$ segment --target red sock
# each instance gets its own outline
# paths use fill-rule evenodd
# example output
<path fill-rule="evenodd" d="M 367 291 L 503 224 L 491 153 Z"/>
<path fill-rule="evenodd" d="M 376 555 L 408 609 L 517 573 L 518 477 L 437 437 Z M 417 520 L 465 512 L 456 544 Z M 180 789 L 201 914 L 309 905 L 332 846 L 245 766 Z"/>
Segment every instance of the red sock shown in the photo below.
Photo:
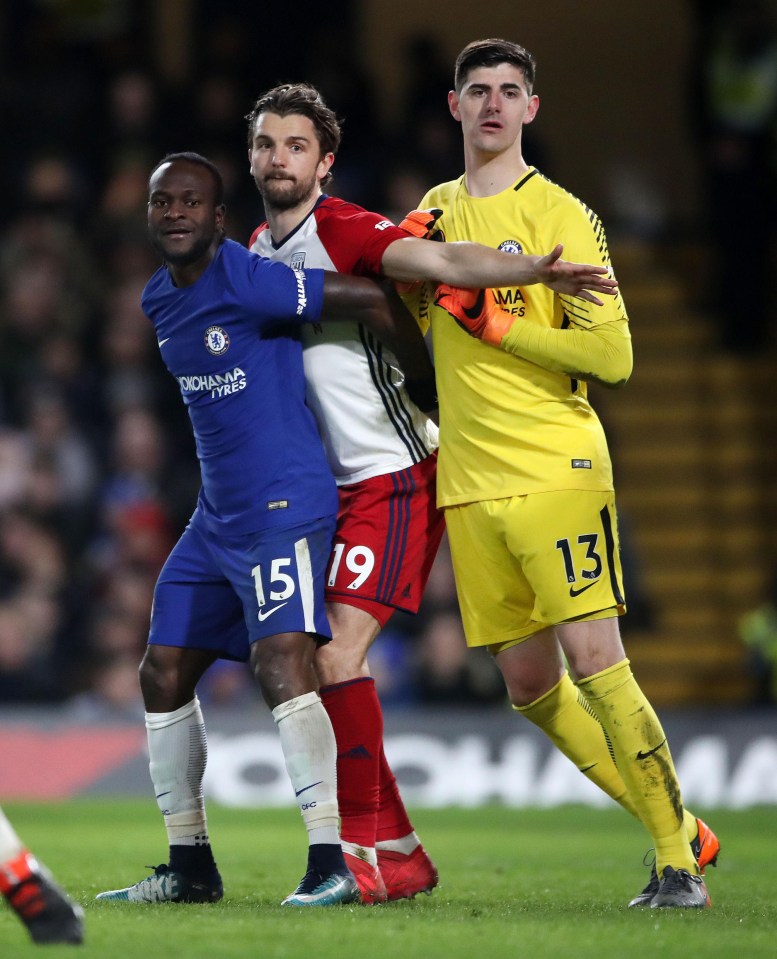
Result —
<path fill-rule="evenodd" d="M 341 820 L 341 839 L 369 848 L 375 847 L 378 814 L 380 773 L 380 758 L 382 754 L 383 717 L 374 682 L 370 676 L 322 688 L 320 695 L 333 726 L 337 747 L 337 795 Z"/>
<path fill-rule="evenodd" d="M 380 796 L 376 837 L 377 842 L 402 838 L 414 831 L 400 795 L 396 779 L 388 763 L 381 744 L 380 763 Z"/>

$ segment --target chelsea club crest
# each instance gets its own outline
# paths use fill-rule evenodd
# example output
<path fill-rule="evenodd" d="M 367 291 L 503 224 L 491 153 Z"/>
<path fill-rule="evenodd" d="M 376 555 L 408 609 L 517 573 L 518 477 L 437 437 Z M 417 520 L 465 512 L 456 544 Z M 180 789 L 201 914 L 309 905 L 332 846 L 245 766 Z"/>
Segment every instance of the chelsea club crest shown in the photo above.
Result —
<path fill-rule="evenodd" d="M 501 242 L 497 249 L 500 251 L 515 254 L 520 254 L 523 252 L 522 245 L 516 240 L 509 239 Z"/>
<path fill-rule="evenodd" d="M 225 330 L 218 326 L 212 326 L 206 330 L 204 340 L 207 349 L 213 356 L 218 356 L 226 352 L 230 345 L 230 340 L 229 336 Z"/>

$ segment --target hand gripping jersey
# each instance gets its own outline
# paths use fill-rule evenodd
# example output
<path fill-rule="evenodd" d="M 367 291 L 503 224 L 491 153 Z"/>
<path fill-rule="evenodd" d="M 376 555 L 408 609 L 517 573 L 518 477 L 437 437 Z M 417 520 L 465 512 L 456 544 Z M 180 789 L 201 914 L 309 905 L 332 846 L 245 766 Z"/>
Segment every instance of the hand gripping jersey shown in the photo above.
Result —
<path fill-rule="evenodd" d="M 256 256 L 235 242 L 226 239 L 199 280 L 189 287 L 175 288 L 167 269 L 161 268 L 151 277 L 142 295 L 142 308 L 154 325 L 163 361 L 177 380 L 192 423 L 202 479 L 198 508 L 208 528 L 216 534 L 240 535 L 276 527 L 290 527 L 337 512 L 337 494 L 313 417 L 306 404 L 299 325 L 319 319 L 323 296 L 323 271 L 296 271 Z"/>
<path fill-rule="evenodd" d="M 612 490 L 612 469 L 603 429 L 588 400 L 586 384 L 471 338 L 441 308 L 431 307 L 437 387 L 440 400 L 440 449 L 438 475 L 438 506 L 445 506 L 553 490 Z M 511 187 L 492 197 L 476 198 L 468 194 L 464 178 L 434 187 L 418 206 L 444 210 L 439 223 L 448 241 L 469 240 L 512 253 L 544 254 L 563 242 L 565 260 L 610 265 L 605 235 L 599 219 L 577 199 L 532 169 Z M 495 290 L 500 307 L 516 316 L 519 322 L 555 328 L 591 329 L 598 324 L 627 320 L 621 296 L 605 297 L 601 307 L 575 297 L 558 295 L 542 284 Z"/>
<path fill-rule="evenodd" d="M 394 355 L 360 324 L 348 321 L 335 321 L 302 329 L 308 402 L 315 415 L 330 465 L 338 485 L 345 485 L 406 468 L 426 458 L 437 446 L 437 426 L 409 400 Z M 276 246 L 266 222 L 251 237 L 250 249 L 266 257 L 286 263 L 296 269 L 321 268 L 354 275 L 380 276 L 382 255 L 389 244 L 408 235 L 384 218 L 338 198 L 323 196 L 308 217 Z"/>

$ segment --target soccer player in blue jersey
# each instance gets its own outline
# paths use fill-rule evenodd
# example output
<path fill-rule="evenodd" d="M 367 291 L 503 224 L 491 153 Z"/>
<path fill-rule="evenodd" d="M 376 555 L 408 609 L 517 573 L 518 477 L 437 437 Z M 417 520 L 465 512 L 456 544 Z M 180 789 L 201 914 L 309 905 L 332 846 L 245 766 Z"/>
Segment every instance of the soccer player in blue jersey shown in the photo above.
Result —
<path fill-rule="evenodd" d="M 205 760 L 204 729 L 195 687 L 204 672 L 218 657 L 249 661 L 278 727 L 287 768 L 310 839 L 308 870 L 298 889 L 283 902 L 290 905 L 329 905 L 359 898 L 356 884 L 344 861 L 339 839 L 335 775 L 336 749 L 331 724 L 318 696 L 313 661 L 318 644 L 332 638 L 324 605 L 324 575 L 336 522 L 337 492 L 312 415 L 305 403 L 305 384 L 297 325 L 318 320 L 326 307 L 358 317 L 380 335 L 397 334 L 384 292 L 374 281 L 309 270 L 300 272 L 257 256 L 224 236 L 223 185 L 216 167 L 198 154 L 172 154 L 151 172 L 148 217 L 151 239 L 165 261 L 144 289 L 141 305 L 153 324 L 164 362 L 177 380 L 192 423 L 203 482 L 195 513 L 162 570 L 155 590 L 148 648 L 140 672 L 148 728 L 151 774 L 170 840 L 170 860 L 136 885 L 100 894 L 97 898 L 130 901 L 219 901 L 224 891 L 210 847 L 200 782 Z M 394 336 L 391 344 L 422 379 L 433 372 L 419 330 L 405 312 L 407 337 Z M 200 757 L 198 775 L 186 775 L 193 752 Z"/>

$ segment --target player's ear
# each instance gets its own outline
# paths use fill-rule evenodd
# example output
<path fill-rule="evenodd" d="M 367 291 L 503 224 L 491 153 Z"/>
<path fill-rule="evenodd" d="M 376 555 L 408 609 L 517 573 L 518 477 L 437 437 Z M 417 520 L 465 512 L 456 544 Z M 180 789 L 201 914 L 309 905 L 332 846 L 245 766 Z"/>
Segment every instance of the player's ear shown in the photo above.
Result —
<path fill-rule="evenodd" d="M 454 119 L 460 122 L 461 120 L 459 109 L 459 97 L 455 89 L 448 92 L 448 104 L 450 112 Z"/>
<path fill-rule="evenodd" d="M 329 152 L 322 156 L 319 162 L 317 170 L 318 179 L 321 181 L 327 176 L 335 160 L 335 153 Z"/>
<path fill-rule="evenodd" d="M 538 111 L 540 102 L 538 96 L 532 94 L 529 99 L 525 116 L 523 122 L 525 124 L 531 123 L 534 119 Z"/>

